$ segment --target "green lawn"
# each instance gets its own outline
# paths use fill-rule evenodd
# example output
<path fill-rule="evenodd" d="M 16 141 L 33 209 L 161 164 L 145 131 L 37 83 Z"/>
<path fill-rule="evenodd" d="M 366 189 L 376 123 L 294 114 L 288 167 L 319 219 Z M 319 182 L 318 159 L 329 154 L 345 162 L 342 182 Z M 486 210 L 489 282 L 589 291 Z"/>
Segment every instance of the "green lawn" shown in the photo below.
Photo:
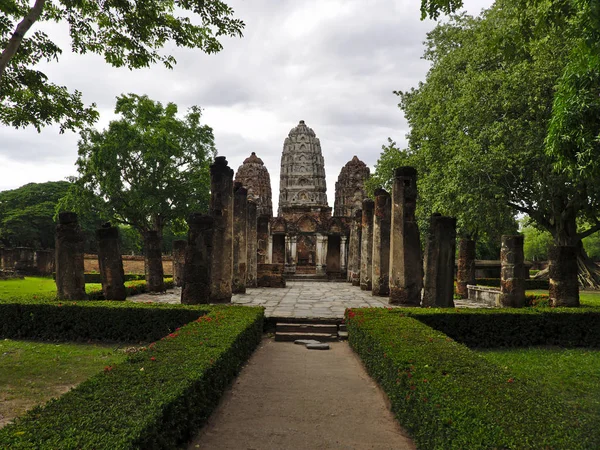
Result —
<path fill-rule="evenodd" d="M 600 307 L 600 291 L 580 291 L 580 301 L 581 305 L 585 306 L 589 306 Z M 548 295 L 548 290 L 529 290 L 525 292 L 528 294 L 543 294 Z"/>
<path fill-rule="evenodd" d="M 4 339 L 0 341 L 0 427 L 32 407 L 45 402 L 54 397 L 58 397 L 71 388 L 108 366 L 122 361 L 127 357 L 125 352 L 109 345 L 35 342 Z"/>
<path fill-rule="evenodd" d="M 577 409 L 583 420 L 587 420 L 593 423 L 600 424 L 600 350 L 584 349 L 538 348 L 521 348 L 519 349 L 486 350 L 480 352 L 485 358 L 501 366 L 509 369 L 516 374 L 516 380 L 526 380 L 540 384 L 543 388 L 557 395 L 563 400 Z"/>
<path fill-rule="evenodd" d="M 56 286 L 55 282 L 52 278 L 36 277 L 27 277 L 24 279 L 18 279 L 0 280 L 0 298 L 4 298 L 39 295 L 56 294 Z"/>

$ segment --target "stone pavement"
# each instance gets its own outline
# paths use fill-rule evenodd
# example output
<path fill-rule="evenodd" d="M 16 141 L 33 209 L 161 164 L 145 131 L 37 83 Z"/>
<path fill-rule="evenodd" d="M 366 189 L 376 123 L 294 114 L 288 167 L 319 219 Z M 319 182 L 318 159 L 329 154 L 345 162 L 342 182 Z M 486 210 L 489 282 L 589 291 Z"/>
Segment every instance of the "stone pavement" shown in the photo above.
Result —
<path fill-rule="evenodd" d="M 377 307 L 397 307 L 388 304 L 388 298 L 372 296 L 371 291 L 364 291 L 359 288 L 348 283 L 338 282 L 288 281 L 286 288 L 257 288 L 247 289 L 246 294 L 237 294 L 232 297 L 232 304 L 265 307 L 265 317 L 298 318 L 321 318 L 342 319 L 346 308 Z M 129 299 L 137 302 L 180 303 L 181 289 L 175 288 L 163 294 L 141 294 Z M 488 308 L 483 304 L 477 304 L 463 300 L 455 300 L 456 307 L 475 307 Z"/>
<path fill-rule="evenodd" d="M 387 407 L 385 398 L 375 382 L 367 374 L 359 359 L 345 342 L 331 342 L 331 350 L 323 351 L 308 350 L 302 346 L 265 338 L 223 397 L 220 404 L 207 423 L 188 447 L 189 450 L 203 449 L 218 450 L 310 450 L 314 449 L 375 450 L 414 450 L 415 446 L 398 424 Z"/>

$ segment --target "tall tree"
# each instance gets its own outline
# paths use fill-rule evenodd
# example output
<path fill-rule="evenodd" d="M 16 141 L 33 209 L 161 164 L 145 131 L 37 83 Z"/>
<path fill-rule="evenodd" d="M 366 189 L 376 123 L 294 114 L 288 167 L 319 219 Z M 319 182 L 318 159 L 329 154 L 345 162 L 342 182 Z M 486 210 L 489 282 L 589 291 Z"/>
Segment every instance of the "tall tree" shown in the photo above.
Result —
<path fill-rule="evenodd" d="M 216 153 L 212 128 L 200 124 L 201 110 L 193 106 L 182 119 L 177 116 L 178 108 L 173 102 L 165 106 L 144 96 L 131 94 L 118 97 L 115 111 L 122 118 L 111 122 L 106 130 L 100 131 L 88 129 L 81 133 L 77 162 L 79 177 L 74 180 L 74 187 L 61 204 L 60 208 L 74 208 L 78 210 L 95 210 L 105 219 L 133 227 L 143 236 L 147 264 L 146 273 L 151 290 L 162 291 L 162 264 L 160 250 L 162 246 L 162 234 L 165 227 L 177 220 L 185 218 L 191 211 L 206 211 L 208 207 L 210 178 L 208 165 Z"/>
<path fill-rule="evenodd" d="M 2 0 L 0 10 L 0 122 L 15 127 L 33 126 L 38 129 L 52 123 L 60 124 L 61 132 L 67 129 L 75 130 L 94 122 L 99 117 L 94 105 L 84 106 L 79 91 L 71 92 L 65 87 L 53 84 L 37 66 L 39 62 L 58 60 L 62 50 L 44 31 L 29 32 L 37 22 L 56 22 L 68 29 L 71 40 L 71 51 L 79 54 L 94 53 L 102 55 L 107 63 L 115 67 L 140 68 L 159 62 L 171 69 L 176 63 L 175 58 L 162 50 L 169 43 L 213 54 L 223 48 L 219 40 L 223 36 L 241 36 L 244 24 L 241 20 L 233 17 L 234 10 L 222 1 L 184 0 Z"/>
<path fill-rule="evenodd" d="M 499 0 L 478 19 L 460 15 L 437 27 L 427 37 L 425 57 L 433 63 L 425 83 L 408 92 L 399 92 L 403 109 L 411 127 L 408 153 L 417 166 L 422 168 L 420 186 L 435 192 L 438 205 L 447 205 L 447 210 L 466 211 L 472 219 L 490 217 L 490 207 L 503 214 L 512 209 L 530 216 L 538 226 L 549 231 L 557 245 L 573 245 L 579 247 L 580 282 L 598 287 L 600 280 L 598 268 L 586 257 L 581 240 L 600 229 L 599 213 L 600 186 L 557 166 L 557 158 L 544 151 L 558 84 L 572 58 L 573 47 L 587 31 L 581 25 L 579 1 L 560 2 L 561 20 L 552 20 L 552 26 L 540 26 L 539 18 L 556 2 L 552 0 L 533 2 L 525 9 L 521 0 Z M 592 172 L 600 167 L 600 159 L 595 159 L 588 168 Z"/>

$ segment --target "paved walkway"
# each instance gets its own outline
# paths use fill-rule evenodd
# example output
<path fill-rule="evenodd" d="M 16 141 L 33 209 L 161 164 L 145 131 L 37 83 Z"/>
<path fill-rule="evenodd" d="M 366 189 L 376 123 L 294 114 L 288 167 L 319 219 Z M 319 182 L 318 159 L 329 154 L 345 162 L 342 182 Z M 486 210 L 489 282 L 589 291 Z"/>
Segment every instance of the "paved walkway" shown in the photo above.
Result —
<path fill-rule="evenodd" d="M 265 307 L 265 317 L 318 318 L 343 318 L 345 308 L 376 307 L 390 307 L 387 297 L 373 297 L 370 291 L 364 291 L 359 288 L 348 283 L 338 282 L 288 281 L 286 288 L 259 288 L 247 289 L 246 294 L 237 294 L 232 297 L 233 304 Z M 181 289 L 176 287 L 164 294 L 143 294 L 132 297 L 131 301 L 145 302 L 150 301 L 162 303 L 180 303 Z M 455 300 L 456 307 L 487 307 L 486 305 L 473 303 L 466 301 Z"/>
<path fill-rule="evenodd" d="M 367 374 L 357 357 L 345 342 L 332 343 L 329 351 L 308 350 L 303 346 L 265 339 L 223 397 L 220 405 L 188 448 L 218 450 L 275 450 L 336 449 L 352 450 L 415 449 L 413 444 L 400 427 L 387 407 L 383 394 Z"/>

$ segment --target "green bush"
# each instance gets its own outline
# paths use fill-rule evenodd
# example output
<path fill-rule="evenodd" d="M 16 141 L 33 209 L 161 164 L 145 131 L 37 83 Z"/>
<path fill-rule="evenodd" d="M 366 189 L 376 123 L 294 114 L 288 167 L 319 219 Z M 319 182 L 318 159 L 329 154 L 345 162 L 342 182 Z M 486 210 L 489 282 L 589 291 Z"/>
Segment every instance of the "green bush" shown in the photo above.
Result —
<path fill-rule="evenodd" d="M 202 308 L 183 305 L 148 304 L 128 302 L 93 302 L 89 301 L 77 302 L 67 301 L 61 302 L 42 300 L 12 302 L 0 302 L 0 338 L 54 340 L 52 341 L 86 341 L 90 340 L 132 342 L 149 341 L 158 339 L 185 324 L 198 318 L 206 312 L 206 308 Z"/>
<path fill-rule="evenodd" d="M 392 410 L 400 422 L 410 433 L 419 448 L 436 449 L 536 449 L 549 448 L 580 449 L 599 448 L 600 441 L 595 424 L 585 422 L 572 408 L 542 389 L 535 381 L 517 379 L 511 372 L 488 361 L 468 348 L 422 322 L 425 314 L 414 309 L 398 310 L 375 309 L 367 310 L 347 310 L 346 315 L 350 344 L 360 357 L 371 375 L 385 391 L 391 403 Z M 440 314 L 442 316 L 462 316 L 462 312 L 455 314 Z M 524 315 L 528 317 L 537 316 L 534 312 Z M 464 314 L 474 318 L 477 314 Z"/>
<path fill-rule="evenodd" d="M 106 367 L 103 372 L 91 378 L 58 399 L 31 411 L 21 418 L 0 430 L 0 448 L 21 449 L 45 448 L 66 449 L 156 449 L 173 448 L 189 441 L 210 415 L 224 390 L 260 341 L 262 333 L 263 308 L 221 306 L 210 308 L 210 313 L 178 329 L 130 357 L 125 363 Z"/>
<path fill-rule="evenodd" d="M 143 280 L 137 280 L 129 281 L 125 282 L 126 295 L 128 297 L 136 295 L 147 292 L 146 285 L 146 281 L 142 279 Z M 86 288 L 87 295 L 89 300 L 104 300 L 104 297 L 101 286 L 93 287 Z M 171 289 L 174 285 L 173 278 L 165 278 L 164 283 L 165 289 Z"/>
<path fill-rule="evenodd" d="M 539 289 L 546 290 L 549 288 L 549 281 L 547 280 L 525 279 L 525 290 L 535 290 Z M 476 284 L 481 286 L 500 287 L 500 278 L 476 278 Z"/>

